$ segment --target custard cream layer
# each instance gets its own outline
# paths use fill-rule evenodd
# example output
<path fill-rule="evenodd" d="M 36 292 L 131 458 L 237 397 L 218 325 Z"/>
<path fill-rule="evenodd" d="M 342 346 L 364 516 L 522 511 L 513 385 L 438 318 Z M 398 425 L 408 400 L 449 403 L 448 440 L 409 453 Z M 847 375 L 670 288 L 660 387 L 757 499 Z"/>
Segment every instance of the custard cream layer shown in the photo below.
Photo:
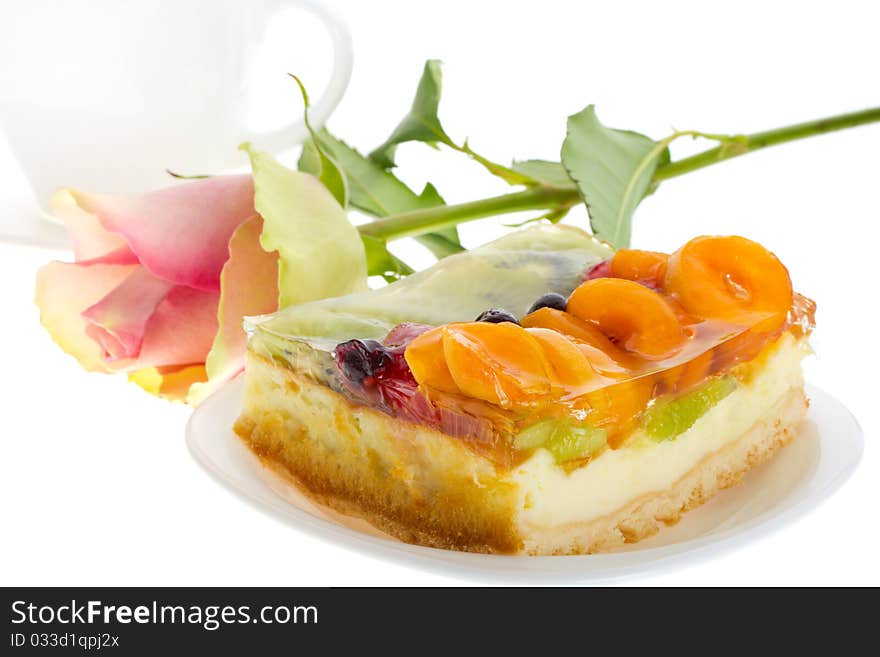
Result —
<path fill-rule="evenodd" d="M 639 497 L 669 489 L 704 459 L 737 439 L 759 421 L 773 422 L 768 413 L 791 390 L 803 387 L 801 360 L 810 351 L 806 339 L 798 340 L 786 333 L 773 347 L 763 366 L 699 419 L 689 429 L 672 440 L 656 443 L 643 434 L 634 435 L 626 447 L 605 451 L 587 465 L 569 473 L 555 463 L 549 452 L 541 448 L 511 474 L 521 492 L 521 508 L 518 520 L 524 528 L 539 529 L 586 521 L 612 513 Z"/>

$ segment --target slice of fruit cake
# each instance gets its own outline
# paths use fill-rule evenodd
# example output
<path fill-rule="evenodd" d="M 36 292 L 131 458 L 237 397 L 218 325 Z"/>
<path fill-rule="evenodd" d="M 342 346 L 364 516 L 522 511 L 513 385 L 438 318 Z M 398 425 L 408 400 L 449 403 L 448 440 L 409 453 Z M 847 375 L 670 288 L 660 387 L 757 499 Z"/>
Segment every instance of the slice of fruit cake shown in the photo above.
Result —
<path fill-rule="evenodd" d="M 787 270 L 769 250 L 743 237 L 697 237 L 671 255 L 637 250 L 614 251 L 580 230 L 541 226 L 515 233 L 475 250 L 446 258 L 430 269 L 378 290 L 305 304 L 251 322 L 243 411 L 235 429 L 262 461 L 319 502 L 364 519 L 402 540 L 436 547 L 492 553 L 555 554 L 591 553 L 644 538 L 739 479 L 791 440 L 807 408 L 800 366 L 813 324 L 813 302 L 793 292 Z"/>

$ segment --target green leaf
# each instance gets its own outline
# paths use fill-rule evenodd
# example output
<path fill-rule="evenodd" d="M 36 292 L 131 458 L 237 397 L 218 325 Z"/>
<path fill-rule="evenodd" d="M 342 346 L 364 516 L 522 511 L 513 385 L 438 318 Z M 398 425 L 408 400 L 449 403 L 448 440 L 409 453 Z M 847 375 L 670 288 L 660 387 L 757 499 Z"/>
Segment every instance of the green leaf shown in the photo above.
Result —
<path fill-rule="evenodd" d="M 659 156 L 654 170 L 671 162 L 671 156 L 668 146 L 667 148 L 663 148 Z M 647 189 L 644 194 L 643 198 L 651 195 L 656 192 L 661 182 L 652 179 Z M 667 145 L 676 137 L 674 136 L 661 142 Z"/>
<path fill-rule="evenodd" d="M 440 99 L 442 82 L 441 65 L 439 60 L 427 60 L 411 109 L 386 141 L 369 154 L 370 158 L 385 169 L 395 167 L 394 156 L 397 145 L 409 141 L 420 141 L 430 144 L 444 143 L 451 144 L 451 140 L 443 129 L 438 117 L 438 107 Z"/>
<path fill-rule="evenodd" d="M 423 189 L 419 197 L 420 204 L 424 207 L 434 207 L 442 205 L 445 205 L 445 201 L 432 183 L 428 182 Z"/>
<path fill-rule="evenodd" d="M 457 227 L 451 227 L 414 238 L 420 243 L 430 250 L 435 257 L 439 259 L 463 251 Z M 433 184 L 428 182 L 419 196 L 420 207 L 434 207 L 446 204 Z"/>
<path fill-rule="evenodd" d="M 619 248 L 625 248 L 630 244 L 632 216 L 638 204 L 652 189 L 652 177 L 659 163 L 668 157 L 667 141 L 657 142 L 639 133 L 608 128 L 601 124 L 596 117 L 594 106 L 590 105 L 582 111 L 569 117 L 567 135 L 562 147 L 562 163 L 571 178 L 576 184 L 587 206 L 594 234 Z"/>
<path fill-rule="evenodd" d="M 310 105 L 308 94 L 301 80 L 295 75 L 289 74 L 297 84 L 301 92 L 304 105 L 304 122 L 311 136 L 311 141 L 313 148 L 313 159 L 312 172 L 334 196 L 341 207 L 346 208 L 348 204 L 348 192 L 347 181 L 339 166 L 322 148 L 310 123 L 308 114 Z"/>
<path fill-rule="evenodd" d="M 367 271 L 364 245 L 356 228 L 349 222 L 345 211 L 324 185 L 312 175 L 287 169 L 270 155 L 253 149 L 248 143 L 240 147 L 248 153 L 253 171 L 255 208 L 264 221 L 260 242 L 264 250 L 279 252 L 279 308 L 314 300 L 343 295 L 366 289 Z"/>
<path fill-rule="evenodd" d="M 300 170 L 315 174 L 319 165 L 317 151 L 318 146 L 335 160 L 344 173 L 348 183 L 350 204 L 368 214 L 378 217 L 382 217 L 416 209 L 431 207 L 443 204 L 443 200 L 433 187 L 419 195 L 414 192 L 392 173 L 386 170 L 323 128 L 315 133 L 314 143 L 305 144 L 298 165 Z"/>
<path fill-rule="evenodd" d="M 315 132 L 314 140 L 317 144 L 308 143 L 304 146 L 298 165 L 301 170 L 314 173 L 320 168 L 318 147 L 331 156 L 343 172 L 348 184 L 350 204 L 368 214 L 378 217 L 442 205 L 444 201 L 434 186 L 428 183 L 421 194 L 416 194 L 397 177 L 324 129 Z M 431 250 L 435 257 L 441 258 L 462 250 L 456 227 L 419 237 L 417 240 Z"/>
<path fill-rule="evenodd" d="M 541 184 L 558 187 L 570 187 L 573 183 L 562 163 L 536 159 L 531 160 L 515 161 L 511 168 L 515 171 Z"/>
<path fill-rule="evenodd" d="M 484 167 L 487 171 L 500 178 L 509 184 L 514 185 L 534 186 L 540 184 L 540 181 L 514 168 L 508 167 L 491 161 L 472 150 L 467 139 L 461 148 L 453 147 L 469 156 Z"/>
<path fill-rule="evenodd" d="M 450 255 L 461 252 L 464 250 L 459 241 L 457 229 L 453 227 L 445 230 L 420 236 L 415 239 L 428 249 L 436 258 L 441 259 Z"/>
<path fill-rule="evenodd" d="M 438 117 L 438 110 L 442 88 L 441 63 L 437 60 L 427 60 L 411 109 L 386 141 L 369 154 L 370 159 L 384 169 L 389 169 L 395 166 L 394 156 L 397 146 L 402 143 L 412 141 L 420 141 L 435 147 L 441 143 L 472 158 L 494 175 L 513 185 L 535 186 L 541 182 L 513 169 L 494 162 L 475 152 L 466 140 L 463 145 L 456 144 L 445 131 Z"/>
<path fill-rule="evenodd" d="M 339 167 L 333 160 L 319 151 L 321 164 L 319 173 L 317 175 L 318 178 L 332 194 L 342 208 L 348 207 L 348 194 L 347 181 Z"/>
<path fill-rule="evenodd" d="M 388 251 L 386 243 L 381 239 L 367 235 L 361 235 L 366 256 L 368 276 L 382 276 L 388 282 L 392 282 L 415 272 L 414 270 L 401 260 Z"/>

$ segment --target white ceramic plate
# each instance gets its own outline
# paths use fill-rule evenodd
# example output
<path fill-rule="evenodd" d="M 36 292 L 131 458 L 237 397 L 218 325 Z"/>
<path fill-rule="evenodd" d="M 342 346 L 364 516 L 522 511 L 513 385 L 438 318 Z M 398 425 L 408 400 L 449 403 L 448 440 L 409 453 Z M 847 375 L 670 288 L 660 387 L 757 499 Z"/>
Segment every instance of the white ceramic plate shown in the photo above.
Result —
<path fill-rule="evenodd" d="M 197 408 L 187 425 L 187 443 L 194 457 L 213 476 L 264 511 L 269 512 L 296 529 L 368 555 L 418 566 L 452 576 L 519 583 L 579 583 L 600 582 L 638 574 L 656 574 L 680 564 L 690 564 L 721 554 L 786 525 L 827 499 L 851 474 L 861 458 L 863 447 L 862 431 L 854 418 L 841 403 L 814 385 L 807 388 L 811 403 L 808 419 L 796 439 L 769 462 L 749 473 L 742 484 L 719 494 L 707 504 L 684 515 L 676 526 L 665 528 L 652 538 L 610 553 L 578 556 L 526 557 L 471 554 L 410 545 L 383 534 L 362 520 L 354 519 L 316 505 L 264 468 L 236 436 L 231 427 L 241 408 L 242 384 L 240 379 L 226 385 Z"/>

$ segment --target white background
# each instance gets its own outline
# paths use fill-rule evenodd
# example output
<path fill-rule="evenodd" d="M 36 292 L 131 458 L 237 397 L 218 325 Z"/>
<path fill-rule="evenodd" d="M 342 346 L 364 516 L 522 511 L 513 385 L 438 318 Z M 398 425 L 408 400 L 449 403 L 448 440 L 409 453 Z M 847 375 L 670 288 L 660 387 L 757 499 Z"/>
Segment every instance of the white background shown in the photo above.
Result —
<path fill-rule="evenodd" d="M 348 20 L 355 40 L 355 70 L 349 91 L 329 126 L 364 151 L 380 142 L 407 110 L 425 58 L 444 59 L 445 84 L 441 115 L 450 134 L 494 158 L 557 157 L 567 115 L 595 102 L 604 123 L 663 137 L 673 128 L 723 132 L 746 132 L 879 104 L 877 18 L 874 3 L 701 3 L 484 2 L 338 1 L 333 4 Z M 121 378 L 85 373 L 42 332 L 31 300 L 34 272 L 43 262 L 65 254 L 0 244 L 3 320 L 0 324 L 0 396 L 4 420 L 0 458 L 0 585 L 430 585 L 462 582 L 361 556 L 301 534 L 248 506 L 205 475 L 186 451 L 182 433 L 190 409 L 151 398 Z M 857 473 L 831 500 L 793 526 L 716 560 L 633 584 L 880 584 L 877 502 L 880 498 L 880 458 L 874 442 L 880 430 L 877 407 L 878 335 L 879 125 L 766 150 L 667 183 L 637 211 L 634 245 L 668 251 L 699 233 L 741 233 L 766 244 L 788 265 L 797 288 L 819 302 L 816 356 L 806 365 L 809 379 L 843 400 L 861 422 L 866 435 L 866 455 Z M 400 148 L 401 174 L 415 185 L 431 178 L 450 203 L 503 192 L 505 187 L 459 157 L 416 146 Z M 462 232 L 471 245 L 499 234 L 498 221 L 467 225 Z M 295 97 L 283 95 L 273 109 L 299 113 Z M 318 77 L 327 64 L 318 54 L 310 64 Z M 16 183 L 12 171 L 5 171 L 0 188 Z M 417 246 L 401 249 L 427 263 Z M 583 215 L 575 212 L 568 221 L 583 222 Z"/>

